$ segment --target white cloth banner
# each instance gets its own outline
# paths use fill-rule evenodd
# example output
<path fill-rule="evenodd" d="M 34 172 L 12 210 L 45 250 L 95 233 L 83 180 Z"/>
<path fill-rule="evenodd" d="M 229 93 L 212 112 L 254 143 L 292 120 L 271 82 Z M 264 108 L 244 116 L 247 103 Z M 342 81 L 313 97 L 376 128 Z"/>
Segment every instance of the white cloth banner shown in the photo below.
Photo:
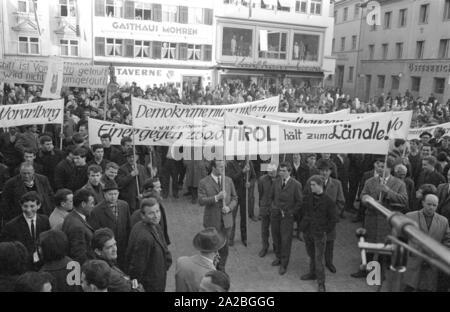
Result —
<path fill-rule="evenodd" d="M 424 132 L 428 132 L 432 135 L 434 135 L 434 130 L 437 128 L 443 128 L 445 131 L 445 135 L 450 135 L 450 122 L 446 123 L 445 123 L 433 126 L 426 127 L 420 128 L 411 128 L 409 131 L 408 140 L 417 139 L 419 139 L 421 134 Z"/>
<path fill-rule="evenodd" d="M 154 128 L 134 128 L 130 126 L 122 124 L 89 118 L 88 120 L 89 140 L 89 145 L 101 144 L 101 135 L 108 134 L 111 136 L 111 144 L 116 145 L 120 145 L 121 139 L 125 137 L 132 137 L 134 132 L 135 145 L 162 146 L 223 146 L 223 126 L 215 126 L 195 128 L 188 129 L 184 128 L 170 127 L 162 129 Z"/>
<path fill-rule="evenodd" d="M 50 60 L 48 64 L 48 68 L 45 79 L 42 93 L 42 97 L 45 98 L 57 99 L 61 98 L 61 89 L 63 84 L 63 80 L 64 64 L 62 60 Z"/>
<path fill-rule="evenodd" d="M 358 114 L 348 114 L 346 109 L 330 114 L 311 114 L 289 113 L 266 113 L 252 112 L 251 115 L 256 117 L 279 121 L 310 125 L 334 124 L 342 122 L 366 118 L 372 116 L 383 118 L 387 116 L 386 113 Z M 412 116 L 412 111 L 392 112 L 392 119 L 389 124 L 390 135 L 392 139 L 400 138 L 405 139 L 409 136 L 409 133 Z"/>
<path fill-rule="evenodd" d="M 167 103 L 145 100 L 133 97 L 132 102 L 133 126 L 137 128 L 171 129 L 183 127 L 206 127 L 214 125 L 218 125 L 223 127 L 223 118 L 225 111 L 242 114 L 249 114 L 253 111 L 266 112 L 277 112 L 279 103 L 279 97 L 274 97 L 258 101 L 227 105 L 188 105 Z"/>
<path fill-rule="evenodd" d="M 61 100 L 45 101 L 32 103 L 0 106 L 0 121 L 1 127 L 9 127 L 25 125 L 42 124 L 62 124 L 64 116 L 64 99 L 59 99 Z"/>
<path fill-rule="evenodd" d="M 300 125 L 249 116 L 239 115 L 226 112 L 225 117 L 225 156 L 242 155 L 260 155 L 294 153 L 328 153 L 387 154 L 390 140 L 388 127 L 392 117 L 392 112 L 382 115 L 373 115 L 366 118 L 353 120 L 335 124 L 321 125 Z"/>

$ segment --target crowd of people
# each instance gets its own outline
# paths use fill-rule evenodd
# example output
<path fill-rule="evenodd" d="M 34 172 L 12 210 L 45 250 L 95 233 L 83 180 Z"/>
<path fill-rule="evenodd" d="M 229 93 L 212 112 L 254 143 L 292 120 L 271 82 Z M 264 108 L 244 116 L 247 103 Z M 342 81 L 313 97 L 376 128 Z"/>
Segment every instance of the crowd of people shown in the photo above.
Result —
<path fill-rule="evenodd" d="M 413 99 L 408 91 L 402 96 L 381 95 L 365 104 L 335 89 L 331 90 L 309 86 L 262 86 L 233 80 L 215 88 L 184 85 L 179 91 L 172 84 L 141 88 L 134 83 L 125 85 L 106 98 L 101 90 L 66 88 L 62 91 L 65 102 L 64 129 L 57 125 L 11 127 L 0 131 L 0 227 L 0 291 L 165 291 L 168 271 L 173 261 L 169 249 L 171 232 L 164 207 L 167 197 L 190 196 L 192 203 L 204 206 L 203 228 L 193 239 L 193 245 L 198 251 L 197 255 L 176 259 L 176 291 L 229 291 L 231 279 L 226 272 L 228 248 L 235 244 L 236 218 L 240 213 L 240 239 L 247 246 L 247 217 L 254 222 L 261 221 L 261 258 L 269 252 L 271 236 L 275 258 L 272 263 L 282 276 L 287 272 L 292 242 L 295 238 L 303 240 L 310 263 L 308 273 L 301 276 L 301 280 L 316 280 L 320 291 L 325 291 L 325 267 L 332 273 L 338 271 L 333 262 L 334 243 L 337 238 L 336 223 L 352 214 L 356 215 L 354 222 L 362 222 L 367 231 L 368 242 L 384 242 L 389 232 L 388 224 L 382 216 L 359 201 L 366 194 L 380 200 L 390 210 L 403 212 L 416 221 L 424 232 L 450 247 L 450 233 L 448 222 L 450 215 L 450 139 L 440 127 L 433 133 L 422 133 L 419 140 L 405 141 L 398 138 L 388 156 L 353 154 L 302 154 L 280 155 L 281 164 L 277 167 L 270 165 L 267 173 L 261 171 L 261 161 L 229 160 L 175 160 L 167 146 L 133 146 L 132 137 L 123 138 L 119 146 L 112 145 L 110 135 L 101 135 L 101 144 L 89 146 L 87 118 L 99 118 L 126 124 L 131 124 L 130 104 L 131 96 L 171 103 L 217 105 L 248 102 L 279 95 L 281 112 L 325 113 L 347 108 L 356 113 L 362 113 L 392 110 L 414 110 L 413 125 L 437 124 L 449 121 L 450 99 L 444 106 L 432 94 L 428 100 Z M 405 279 L 405 290 L 449 290 L 449 279 L 419 259 L 411 257 Z M 6 85 L 0 92 L 0 104 L 9 105 L 43 101 L 40 86 Z M 79 277 L 67 284 L 67 277 L 77 265 L 81 268 Z M 363 277 L 367 274 L 362 267 L 353 277 Z M 259 216 L 255 212 L 255 203 L 259 205 Z M 379 260 L 386 265 L 387 259 L 380 256 Z"/>

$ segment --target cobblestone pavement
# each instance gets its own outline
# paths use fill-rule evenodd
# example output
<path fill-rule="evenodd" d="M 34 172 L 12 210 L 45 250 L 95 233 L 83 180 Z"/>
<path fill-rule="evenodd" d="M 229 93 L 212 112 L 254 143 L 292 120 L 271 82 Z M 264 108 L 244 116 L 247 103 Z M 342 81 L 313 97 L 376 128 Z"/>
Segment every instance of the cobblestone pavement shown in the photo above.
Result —
<path fill-rule="evenodd" d="M 271 263 L 275 258 L 272 250 L 263 258 L 258 257 L 258 253 L 261 247 L 260 230 L 261 222 L 254 222 L 249 220 L 248 247 L 244 246 L 240 240 L 239 225 L 236 230 L 235 244 L 230 249 L 226 269 L 231 279 L 231 291 L 254 292 L 293 292 L 316 291 L 316 281 L 300 281 L 300 275 L 307 273 L 309 260 L 306 253 L 304 243 L 296 239 L 293 240 L 290 262 L 286 274 L 281 277 L 278 273 L 278 267 L 272 267 Z M 186 197 L 177 199 L 169 198 L 163 203 L 167 212 L 169 233 L 172 243 L 169 247 L 173 257 L 173 264 L 168 273 L 166 292 L 175 291 L 175 282 L 174 277 L 176 259 L 181 256 L 189 256 L 197 253 L 192 244 L 192 240 L 195 234 L 203 228 L 203 214 L 204 208 L 190 203 L 190 198 Z M 360 254 L 356 246 L 357 240 L 354 234 L 356 229 L 360 225 L 349 222 L 353 215 L 347 214 L 347 218 L 337 223 L 337 239 L 335 246 L 334 263 L 337 269 L 336 275 L 326 271 L 326 283 L 327 291 L 340 292 L 375 291 L 376 287 L 367 285 L 365 279 L 356 279 L 349 276 L 356 271 L 360 262 Z M 237 224 L 239 224 L 239 213 L 237 219 Z M 255 212 L 257 216 L 258 210 L 257 206 Z"/>

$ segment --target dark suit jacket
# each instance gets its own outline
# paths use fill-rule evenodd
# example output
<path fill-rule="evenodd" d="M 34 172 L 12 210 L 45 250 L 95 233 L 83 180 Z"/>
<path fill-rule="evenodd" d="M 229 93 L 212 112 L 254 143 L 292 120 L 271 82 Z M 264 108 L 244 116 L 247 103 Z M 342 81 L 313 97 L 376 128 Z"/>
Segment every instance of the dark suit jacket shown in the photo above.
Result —
<path fill-rule="evenodd" d="M 5 220 L 10 220 L 22 213 L 19 202 L 22 195 L 27 192 L 23 181 L 20 175 L 17 175 L 8 180 L 5 185 L 2 195 L 3 203 L 3 213 Z M 37 193 L 40 195 L 43 201 L 41 205 L 41 209 L 39 212 L 46 215 L 50 215 L 54 208 L 53 198 L 54 194 L 47 177 L 35 173 L 35 185 Z"/>
<path fill-rule="evenodd" d="M 120 265 L 124 265 L 125 256 L 130 230 L 130 211 L 127 203 L 119 199 L 117 204 L 118 212 L 118 218 L 116 220 L 111 209 L 107 204 L 105 200 L 96 205 L 92 211 L 88 219 L 88 222 L 94 230 L 105 227 L 111 229 L 114 233 L 115 238 L 117 242 L 118 256 L 118 262 Z"/>
<path fill-rule="evenodd" d="M 56 165 L 56 167 L 54 173 L 54 177 L 55 189 L 57 190 L 63 188 L 69 188 L 71 184 L 71 174 L 74 169 L 74 165 L 72 161 L 70 161 L 66 158 L 62 160 Z"/>
<path fill-rule="evenodd" d="M 135 176 L 131 176 L 132 167 L 127 163 L 120 167 L 118 174 L 116 178 L 120 191 L 120 199 L 125 200 L 129 205 L 131 213 L 138 208 L 137 205 L 138 203 L 137 198 L 138 194 L 138 190 Z M 138 173 L 139 187 L 143 185 L 145 180 L 149 177 L 146 170 L 144 166 L 137 164 L 139 175 Z"/>
<path fill-rule="evenodd" d="M 304 197 L 302 208 L 300 228 L 301 231 L 313 236 L 321 237 L 325 233 L 330 233 L 334 231 L 337 220 L 337 211 L 336 206 L 332 199 L 327 194 L 323 193 L 320 195 L 314 195 L 310 193 Z"/>
<path fill-rule="evenodd" d="M 298 181 L 291 177 L 288 181 L 284 189 L 282 189 L 282 179 L 280 178 L 277 179 L 272 186 L 271 193 L 271 197 L 273 201 L 272 209 L 271 213 L 281 214 L 282 210 L 286 216 L 292 216 L 300 211 L 301 206 L 303 197 L 302 194 L 302 185 Z"/>
<path fill-rule="evenodd" d="M 50 230 L 50 225 L 47 216 L 43 215 L 37 214 L 35 227 L 36 235 L 35 237 L 36 241 L 33 241 L 27 222 L 22 214 L 13 219 L 4 226 L 2 233 L 2 237 L 1 241 L 19 241 L 27 248 L 29 255 L 30 265 L 33 261 L 33 254 L 37 249 L 37 243 L 40 233 Z"/>
<path fill-rule="evenodd" d="M 265 174 L 259 178 L 258 185 L 259 201 L 260 215 L 264 215 L 266 216 L 270 215 L 270 212 L 272 204 L 271 190 L 274 182 L 271 177 L 267 174 Z"/>
<path fill-rule="evenodd" d="M 297 181 L 301 183 L 302 187 L 306 185 L 306 181 L 307 181 L 313 172 L 313 174 L 320 173 L 316 170 L 317 171 L 311 171 L 309 167 L 303 162 L 300 162 L 300 166 L 296 169 L 293 163 L 291 163 L 292 168 L 291 173 L 291 177 L 295 178 Z"/>
<path fill-rule="evenodd" d="M 231 178 L 235 187 L 236 192 L 239 194 L 244 194 L 245 198 L 245 188 L 246 174 L 242 171 L 245 166 L 245 161 L 233 160 L 227 163 L 225 171 L 227 176 Z M 250 167 L 249 176 L 249 182 L 257 177 L 256 176 L 252 163 L 253 162 L 249 162 Z"/>
<path fill-rule="evenodd" d="M 212 177 L 209 174 L 208 176 L 199 181 L 198 196 L 198 200 L 200 205 L 205 207 L 203 223 L 204 227 L 215 227 L 220 232 L 227 228 L 231 228 L 232 224 L 232 212 L 223 215 L 222 210 L 223 204 L 221 200 L 216 203 L 214 196 L 218 194 L 221 190 L 218 185 Z M 226 193 L 225 202 L 228 207 L 233 211 L 236 207 L 238 198 L 231 178 L 225 176 L 225 189 Z"/>
<path fill-rule="evenodd" d="M 337 175 L 339 182 L 340 180 L 345 193 L 346 191 L 344 190 L 348 189 L 349 177 L 349 171 L 350 161 L 348 157 L 344 155 L 343 157 L 342 155 L 343 161 L 341 161 L 337 155 L 333 154 L 332 153 L 331 158 L 332 162 L 336 165 L 337 171 Z"/>
<path fill-rule="evenodd" d="M 424 184 L 432 184 L 437 187 L 439 184 L 446 183 L 445 179 L 441 174 L 436 171 L 430 172 L 426 172 L 422 170 L 419 175 L 418 181 L 416 186 L 416 190 L 421 186 Z"/>
<path fill-rule="evenodd" d="M 147 292 L 164 292 L 166 284 L 167 272 L 172 263 L 172 257 L 162 236 L 162 232 L 159 226 L 151 226 L 140 220 L 133 228 L 131 232 L 126 254 L 128 266 L 128 273 L 132 279 L 138 279 L 142 284 L 144 288 Z"/>
<path fill-rule="evenodd" d="M 95 258 L 95 254 L 91 249 L 91 241 L 93 236 L 94 230 L 87 222 L 83 220 L 81 216 L 74 210 L 68 214 L 64 220 L 62 227 L 62 231 L 66 233 L 69 241 L 69 255 L 73 260 L 78 261 L 81 265 L 87 260 Z"/>
<path fill-rule="evenodd" d="M 170 245 L 171 243 L 169 235 L 168 236 L 167 218 L 166 214 L 165 209 L 161 202 L 159 202 L 160 209 L 161 215 L 160 225 L 164 235 L 167 245 Z M 140 209 L 137 209 L 137 210 L 133 212 L 130 218 L 130 228 L 132 229 L 135 224 L 140 221 L 141 221 L 141 216 Z"/>
<path fill-rule="evenodd" d="M 450 194 L 449 190 L 450 184 L 448 183 L 443 183 L 438 186 L 437 191 L 437 195 L 439 199 L 439 202 L 437 210 L 438 213 L 450 220 Z"/>

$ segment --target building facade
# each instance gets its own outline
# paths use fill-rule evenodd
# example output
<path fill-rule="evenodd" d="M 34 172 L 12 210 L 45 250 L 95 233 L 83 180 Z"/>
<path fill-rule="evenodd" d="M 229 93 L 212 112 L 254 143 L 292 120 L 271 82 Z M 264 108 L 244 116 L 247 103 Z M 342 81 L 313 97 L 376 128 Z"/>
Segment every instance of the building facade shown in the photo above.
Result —
<path fill-rule="evenodd" d="M 258 82 L 264 85 L 304 85 L 317 86 L 322 85 L 324 76 L 334 73 L 335 61 L 331 54 L 331 40 L 333 32 L 333 18 L 330 14 L 331 1 L 325 0 L 275 0 L 253 1 L 231 0 L 217 0 L 215 9 L 216 23 L 216 78 L 219 83 L 235 79 L 243 80 L 247 82 Z"/>
<path fill-rule="evenodd" d="M 343 94 L 349 95 L 353 97 L 357 94 L 356 74 L 360 55 L 359 43 L 361 35 L 361 24 L 363 21 L 362 17 L 361 0 L 344 0 L 335 3 L 334 10 L 334 34 L 332 44 L 332 48 L 333 54 L 336 58 L 336 64 L 335 75 L 327 83 L 328 86 L 332 86 L 340 88 Z"/>
<path fill-rule="evenodd" d="M 420 96 L 427 99 L 432 93 L 441 102 L 446 102 L 450 97 L 450 0 L 386 0 L 380 2 L 379 25 L 368 25 L 373 23 L 362 23 L 361 36 L 361 53 L 360 66 L 357 75 L 358 82 L 357 89 L 359 98 L 366 101 L 377 96 L 390 92 L 393 96 L 409 92 L 415 97 Z M 368 13 L 373 18 L 373 9 L 369 7 L 364 9 L 364 20 Z"/>

